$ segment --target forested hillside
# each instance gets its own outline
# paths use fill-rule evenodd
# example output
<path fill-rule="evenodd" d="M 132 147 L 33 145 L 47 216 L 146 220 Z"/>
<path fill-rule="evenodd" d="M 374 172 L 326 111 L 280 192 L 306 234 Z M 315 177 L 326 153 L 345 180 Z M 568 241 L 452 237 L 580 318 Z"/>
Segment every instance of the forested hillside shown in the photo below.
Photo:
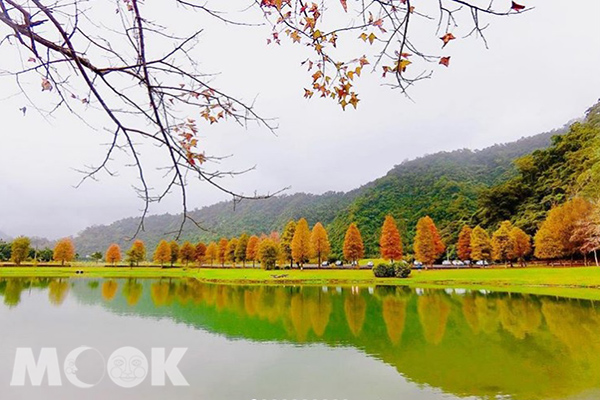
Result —
<path fill-rule="evenodd" d="M 385 176 L 366 186 L 354 202 L 339 214 L 330 226 L 330 234 L 334 248 L 340 248 L 347 226 L 352 222 L 356 222 L 363 234 L 367 254 L 376 254 L 382 221 L 387 214 L 392 214 L 402 229 L 406 248 L 413 240 L 415 224 L 419 218 L 428 215 L 434 220 L 447 242 L 453 241 L 464 223 L 472 223 L 478 208 L 478 195 L 483 189 L 514 176 L 516 172 L 512 161 L 522 156 L 549 145 L 553 136 L 563 130 L 541 134 L 522 139 L 512 143 L 493 146 L 479 151 L 461 150 L 450 152 L 442 152 L 405 162 L 395 167 Z"/>
<path fill-rule="evenodd" d="M 280 230 L 291 219 L 306 218 L 311 226 L 319 221 L 326 225 L 330 224 L 342 209 L 348 206 L 357 195 L 357 190 L 347 193 L 333 192 L 317 195 L 301 193 L 279 196 L 263 200 L 240 202 L 234 206 L 232 202 L 223 202 L 194 211 L 190 215 L 206 230 L 200 230 L 191 223 L 187 223 L 181 239 L 195 242 L 213 240 L 223 237 L 239 236 L 243 231 L 252 234 L 270 233 L 275 230 Z M 82 256 L 97 251 L 103 251 L 112 243 L 118 243 L 124 248 L 131 246 L 128 240 L 135 232 L 139 223 L 139 218 L 127 218 L 106 226 L 93 226 L 84 230 L 75 239 L 78 251 Z M 153 249 L 160 240 L 174 238 L 181 222 L 181 215 L 166 214 L 148 217 L 145 221 L 145 230 L 137 236 L 145 242 L 149 249 Z"/>
<path fill-rule="evenodd" d="M 600 191 L 600 102 L 588 110 L 584 121 L 573 124 L 565 135 L 554 136 L 552 146 L 546 149 L 536 151 L 517 160 L 518 174 L 511 179 L 483 191 L 480 200 L 480 208 L 477 217 L 484 225 L 491 226 L 508 219 L 530 233 L 534 232 L 552 206 L 563 202 L 570 197 L 578 195 L 596 200 Z"/>
<path fill-rule="evenodd" d="M 380 226 L 386 214 L 390 213 L 395 216 L 404 233 L 404 241 L 412 240 L 414 225 L 419 217 L 427 214 L 436 220 L 445 238 L 454 235 L 462 222 L 471 220 L 477 212 L 478 195 L 483 189 L 514 176 L 517 172 L 512 163 L 515 159 L 551 144 L 551 137 L 559 130 L 522 139 L 513 143 L 498 145 L 479 151 L 461 150 L 433 154 L 397 165 L 385 176 L 348 193 L 330 192 L 320 195 L 314 195 L 301 193 L 281 196 L 265 200 L 241 202 L 234 208 L 232 202 L 224 202 L 193 211 L 191 215 L 207 230 L 201 230 L 188 223 L 180 240 L 200 241 L 213 240 L 223 236 L 237 236 L 244 232 L 251 234 L 269 233 L 274 230 L 281 231 L 286 222 L 292 219 L 306 218 L 311 226 L 319 220 L 328 227 L 335 252 L 339 251 L 345 230 L 350 222 L 357 222 L 364 236 L 367 254 L 376 254 Z M 79 254 L 84 255 L 97 251 L 103 251 L 112 243 L 119 243 L 124 249 L 130 246 L 128 239 L 135 231 L 139 222 L 139 218 L 127 218 L 106 226 L 93 226 L 80 233 L 75 239 Z M 153 249 L 161 238 L 171 239 L 179 226 L 182 216 L 166 214 L 148 217 L 145 222 L 145 230 L 138 237 L 145 241 L 149 249 Z"/>

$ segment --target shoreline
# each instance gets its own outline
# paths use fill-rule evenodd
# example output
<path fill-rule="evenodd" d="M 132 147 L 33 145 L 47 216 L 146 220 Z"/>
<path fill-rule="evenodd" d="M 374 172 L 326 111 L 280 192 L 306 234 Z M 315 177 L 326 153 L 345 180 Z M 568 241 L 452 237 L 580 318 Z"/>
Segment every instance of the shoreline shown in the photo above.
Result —
<path fill-rule="evenodd" d="M 433 270 L 414 270 L 409 278 L 375 278 L 371 270 L 362 269 L 332 270 L 321 269 L 311 270 L 267 270 L 247 268 L 226 268 L 170 267 L 166 268 L 154 267 L 127 267 L 77 266 L 70 267 L 54 266 L 34 267 L 0 267 L 0 278 L 121 278 L 160 279 L 193 278 L 205 283 L 239 285 L 305 285 L 368 286 L 381 285 L 408 286 L 412 288 L 438 288 L 484 290 L 550 295 L 595 300 L 600 300 L 600 267 L 577 267 L 567 268 L 543 267 Z"/>

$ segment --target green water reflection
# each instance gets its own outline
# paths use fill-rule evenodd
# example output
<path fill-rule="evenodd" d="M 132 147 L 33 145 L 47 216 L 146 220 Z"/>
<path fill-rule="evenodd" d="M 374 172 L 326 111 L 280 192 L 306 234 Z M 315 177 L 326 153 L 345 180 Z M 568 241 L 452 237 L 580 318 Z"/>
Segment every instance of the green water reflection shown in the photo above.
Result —
<path fill-rule="evenodd" d="M 351 346 L 393 367 L 409 381 L 435 388 L 456 396 L 473 396 L 486 399 L 501 395 L 524 400 L 567 398 L 577 396 L 587 399 L 600 390 L 600 304 L 590 301 L 540 296 L 446 290 L 415 290 L 399 287 L 358 288 L 354 287 L 244 286 L 203 284 L 195 280 L 168 280 L 0 279 L 0 293 L 6 308 L 18 307 L 28 290 L 46 290 L 50 304 L 60 307 L 68 297 L 81 305 L 99 305 L 113 313 L 171 320 L 216 334 L 252 342 L 279 342 L 299 346 L 316 343 L 332 346 Z"/>

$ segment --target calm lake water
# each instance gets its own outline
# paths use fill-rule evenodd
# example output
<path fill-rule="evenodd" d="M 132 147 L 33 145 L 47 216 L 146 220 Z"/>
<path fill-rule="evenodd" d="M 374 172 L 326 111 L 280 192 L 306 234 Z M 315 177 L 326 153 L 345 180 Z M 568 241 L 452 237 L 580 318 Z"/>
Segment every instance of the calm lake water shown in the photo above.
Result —
<path fill-rule="evenodd" d="M 552 297 L 448 290 L 417 290 L 389 287 L 359 288 L 346 287 L 258 286 L 208 285 L 193 280 L 99 279 L 37 279 L 0 279 L 0 399 L 190 399 L 233 400 L 272 399 L 422 400 L 451 399 L 513 399 L 532 400 L 569 399 L 588 400 L 600 398 L 600 303 Z M 189 348 L 178 366 L 190 386 L 152 386 L 149 374 L 137 387 L 126 389 L 114 384 L 103 372 L 111 353 L 124 346 L 134 346 L 150 359 L 151 348 Z M 17 347 L 32 347 L 36 356 L 42 347 L 56 347 L 61 367 L 68 352 L 83 345 L 96 349 L 77 358 L 78 378 L 84 382 L 100 382 L 91 389 L 80 389 L 67 381 L 62 371 L 62 387 L 22 387 L 10 386 Z"/>

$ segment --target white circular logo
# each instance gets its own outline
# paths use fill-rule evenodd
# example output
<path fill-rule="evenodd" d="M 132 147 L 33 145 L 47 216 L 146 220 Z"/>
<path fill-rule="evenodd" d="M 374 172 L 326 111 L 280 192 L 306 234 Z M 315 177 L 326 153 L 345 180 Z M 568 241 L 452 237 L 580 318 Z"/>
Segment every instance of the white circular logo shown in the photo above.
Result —
<path fill-rule="evenodd" d="M 109 376 L 113 382 L 119 386 L 126 388 L 133 388 L 143 382 L 148 373 L 148 361 L 145 355 L 139 350 L 133 347 L 123 347 L 114 351 L 109 358 L 107 366 Z"/>
<path fill-rule="evenodd" d="M 70 383 L 77 387 L 86 389 L 97 385 L 103 378 L 106 371 L 104 367 L 105 365 L 104 358 L 98 350 L 87 346 L 81 346 L 71 351 L 66 358 L 63 366 L 66 378 L 68 379 Z M 102 367 L 100 377 L 96 382 L 91 384 L 81 381 L 77 375 L 78 370 L 77 364 L 77 360 L 80 355 L 88 350 L 92 350 L 99 356 L 100 364 Z M 90 362 L 90 360 L 83 360 L 86 361 Z"/>

